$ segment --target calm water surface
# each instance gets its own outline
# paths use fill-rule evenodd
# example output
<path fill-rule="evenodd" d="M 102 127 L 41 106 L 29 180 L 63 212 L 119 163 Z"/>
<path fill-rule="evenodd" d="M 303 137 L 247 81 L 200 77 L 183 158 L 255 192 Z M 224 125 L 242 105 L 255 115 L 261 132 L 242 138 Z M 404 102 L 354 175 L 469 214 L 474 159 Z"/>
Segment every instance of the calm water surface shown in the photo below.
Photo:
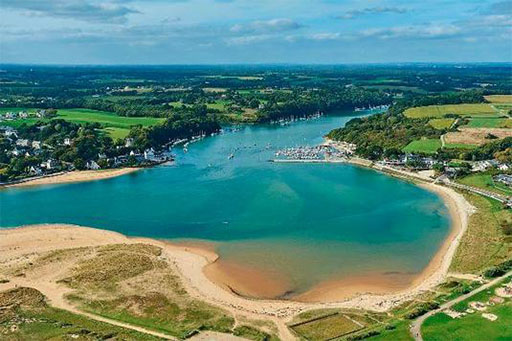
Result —
<path fill-rule="evenodd" d="M 317 120 L 299 122 L 286 127 L 270 126 L 247 126 L 236 132 L 206 139 L 189 146 L 188 154 L 178 149 L 176 165 L 148 169 L 117 178 L 92 182 L 0 191 L 0 226 L 7 227 L 39 223 L 69 223 L 115 230 L 127 235 L 174 239 L 194 238 L 219 242 L 218 253 L 225 259 L 261 268 L 281 271 L 289 277 L 297 291 L 304 291 L 321 280 L 377 271 L 417 273 L 427 265 L 449 232 L 449 215 L 440 198 L 411 184 L 369 170 L 348 165 L 332 164 L 275 164 L 267 162 L 278 148 L 320 144 L 325 133 L 346 123 L 353 113 L 326 116 Z M 232 160 L 227 159 L 232 152 L 235 156 Z"/>

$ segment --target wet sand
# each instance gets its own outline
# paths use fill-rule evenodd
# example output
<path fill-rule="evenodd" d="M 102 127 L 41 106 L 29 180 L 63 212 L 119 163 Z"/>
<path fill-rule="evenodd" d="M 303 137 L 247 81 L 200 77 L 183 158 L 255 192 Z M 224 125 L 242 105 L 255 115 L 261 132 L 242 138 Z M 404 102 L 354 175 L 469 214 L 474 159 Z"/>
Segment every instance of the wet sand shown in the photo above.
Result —
<path fill-rule="evenodd" d="M 208 279 L 226 290 L 244 297 L 255 299 L 288 299 L 304 302 L 332 302 L 349 299 L 365 294 L 378 295 L 400 294 L 415 291 L 419 288 L 433 286 L 441 282 L 445 277 L 461 238 L 467 228 L 468 216 L 472 213 L 473 209 L 467 202 L 462 195 L 447 187 L 429 183 L 419 184 L 419 186 L 440 196 L 445 203 L 449 211 L 451 220 L 451 231 L 425 269 L 419 273 L 385 273 L 379 272 L 334 279 L 318 283 L 306 292 L 294 295 L 292 286 L 286 277 L 281 274 L 261 269 L 250 268 L 231 261 L 225 261 L 217 257 L 204 268 L 204 273 Z M 215 251 L 213 246 L 208 246 L 209 252 Z M 209 243 L 202 244 L 204 248 Z"/>

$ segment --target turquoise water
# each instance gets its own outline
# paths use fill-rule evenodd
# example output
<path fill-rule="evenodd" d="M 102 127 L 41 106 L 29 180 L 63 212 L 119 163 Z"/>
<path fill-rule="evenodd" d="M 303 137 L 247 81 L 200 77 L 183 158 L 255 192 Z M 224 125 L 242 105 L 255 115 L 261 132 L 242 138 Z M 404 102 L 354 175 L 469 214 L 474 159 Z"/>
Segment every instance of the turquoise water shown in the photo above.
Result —
<path fill-rule="evenodd" d="M 178 149 L 176 165 L 147 169 L 117 178 L 92 182 L 31 188 L 7 189 L 0 192 L 0 226 L 6 227 L 40 223 L 69 223 L 115 230 L 127 235 L 174 239 L 194 238 L 219 242 L 218 251 L 222 258 L 255 267 L 281 271 L 289 278 L 295 291 L 300 292 L 325 279 L 377 272 L 418 273 L 427 265 L 449 232 L 449 216 L 444 204 L 437 196 L 413 185 L 370 170 L 344 164 L 276 164 L 267 162 L 277 149 L 302 145 L 314 145 L 322 141 L 322 135 L 353 118 L 346 115 L 329 115 L 317 120 L 299 122 L 285 127 L 273 126 L 247 126 L 238 131 L 203 140 L 189 146 L 188 154 Z M 227 159 L 230 153 L 236 154 L 232 160 Z"/>

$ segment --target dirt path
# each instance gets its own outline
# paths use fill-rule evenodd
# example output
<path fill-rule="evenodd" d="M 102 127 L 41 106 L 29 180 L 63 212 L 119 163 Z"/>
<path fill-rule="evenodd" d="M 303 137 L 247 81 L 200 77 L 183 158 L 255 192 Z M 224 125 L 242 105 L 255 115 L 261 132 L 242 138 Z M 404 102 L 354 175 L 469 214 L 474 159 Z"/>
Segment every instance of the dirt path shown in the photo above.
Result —
<path fill-rule="evenodd" d="M 82 311 L 67 302 L 68 301 L 64 298 L 66 291 L 61 287 L 56 288 L 59 285 L 45 281 L 28 281 L 20 279 L 12 279 L 8 284 L 0 286 L 0 290 L 6 290 L 18 287 L 31 287 L 41 292 L 48 299 L 48 303 L 53 307 L 68 311 L 75 314 L 87 317 L 88 318 L 97 321 L 128 329 L 142 333 L 169 340 L 177 340 L 177 339 L 168 335 L 131 324 L 125 323 Z"/>
<path fill-rule="evenodd" d="M 410 330 L 411 334 L 416 341 L 423 341 L 421 333 L 421 327 L 424 321 L 430 317 L 446 309 L 450 308 L 454 305 L 468 298 L 493 286 L 501 281 L 505 278 L 512 275 L 512 270 L 504 275 L 497 278 L 483 285 L 467 294 L 461 296 L 451 301 L 447 302 L 443 304 L 437 309 L 431 311 L 413 321 L 411 325 Z"/>

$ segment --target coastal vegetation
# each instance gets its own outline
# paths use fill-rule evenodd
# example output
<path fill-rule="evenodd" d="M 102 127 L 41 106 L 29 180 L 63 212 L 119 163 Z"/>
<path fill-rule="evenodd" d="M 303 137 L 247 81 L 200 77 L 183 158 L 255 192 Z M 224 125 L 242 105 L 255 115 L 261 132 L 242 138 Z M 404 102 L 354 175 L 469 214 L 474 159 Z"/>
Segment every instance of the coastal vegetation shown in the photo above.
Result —
<path fill-rule="evenodd" d="M 82 311 L 111 320 L 184 339 L 206 330 L 222 332 L 246 337 L 252 340 L 276 340 L 275 336 L 264 330 L 272 330 L 246 319 L 235 327 L 235 318 L 226 311 L 190 297 L 173 269 L 162 253 L 162 248 L 153 245 L 140 243 L 138 244 L 115 244 L 93 247 L 80 247 L 40 253 L 33 259 L 0 269 L 3 275 L 14 276 L 21 273 L 29 277 L 56 264 L 66 264 L 66 270 L 57 279 L 58 285 L 64 285 L 70 289 L 64 300 Z M 12 300 L 22 307 L 26 306 L 25 299 L 37 303 L 39 311 L 13 309 L 13 313 L 26 317 L 37 316 L 37 323 L 21 319 L 19 325 L 15 330 L 9 328 L 13 321 L 12 317 L 3 319 L 0 314 L 0 326 L 5 325 L 7 334 L 18 337 L 47 326 L 50 334 L 69 336 L 76 333 L 82 335 L 78 326 L 89 329 L 86 335 L 99 337 L 110 329 L 109 337 L 116 337 L 120 328 L 115 327 L 107 328 L 101 323 L 94 327 L 88 319 L 71 314 L 68 316 L 61 310 L 48 307 L 44 296 L 35 289 L 25 288 L 22 294 L 18 289 L 0 293 L 0 304 L 3 298 Z M 118 338 L 149 340 L 153 338 L 145 333 L 119 333 Z M 68 324 L 71 328 L 65 332 L 59 329 Z M 52 321 L 44 320 L 46 316 L 52 316 Z"/>
<path fill-rule="evenodd" d="M 482 273 L 487 269 L 500 263 L 512 257 L 512 239 L 505 232 L 502 226 L 504 222 L 508 222 L 512 221 L 512 213 L 508 210 L 504 209 L 501 203 L 478 195 L 466 193 L 465 197 L 475 208 L 475 212 L 470 216 L 467 230 L 463 237 L 452 261 L 450 271 L 461 273 Z"/>

